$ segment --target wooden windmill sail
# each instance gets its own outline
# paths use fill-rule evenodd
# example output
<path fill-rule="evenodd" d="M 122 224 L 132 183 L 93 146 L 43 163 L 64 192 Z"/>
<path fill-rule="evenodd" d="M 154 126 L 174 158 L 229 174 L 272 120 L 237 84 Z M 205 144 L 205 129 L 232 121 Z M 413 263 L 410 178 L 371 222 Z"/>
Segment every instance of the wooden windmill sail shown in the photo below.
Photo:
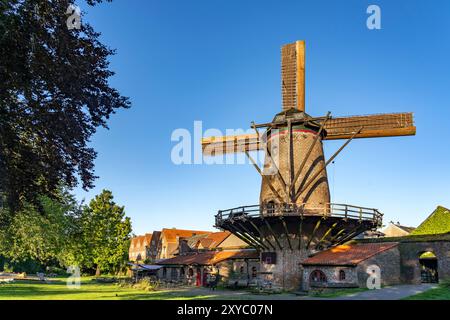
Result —
<path fill-rule="evenodd" d="M 331 246 L 344 243 L 362 232 L 381 226 L 382 214 L 376 209 L 330 203 L 330 195 L 326 167 L 353 139 L 414 135 L 416 130 L 412 113 L 398 113 L 334 118 L 329 114 L 319 117 L 312 117 L 305 112 L 305 44 L 302 40 L 282 47 L 282 111 L 276 114 L 272 121 L 264 124 L 252 124 L 255 134 L 202 138 L 202 147 L 205 155 L 213 155 L 237 152 L 245 152 L 262 178 L 259 204 L 218 211 L 216 218 L 216 227 L 229 231 L 262 252 L 261 257 L 270 256 L 260 267 L 261 271 L 273 275 L 273 282 L 287 289 L 296 289 L 302 282 L 300 264 L 308 255 Z M 346 140 L 333 156 L 328 159 L 324 159 L 322 140 Z M 248 152 L 255 150 L 265 150 L 264 168 L 260 168 Z"/>
<path fill-rule="evenodd" d="M 288 133 L 283 136 L 281 144 L 277 146 L 281 162 L 278 169 L 279 173 L 275 173 L 270 177 L 263 177 L 263 183 L 261 193 L 261 202 L 290 203 L 306 203 L 305 198 L 319 207 L 324 207 L 329 200 L 329 194 L 325 168 L 327 164 L 324 159 L 322 164 L 315 163 L 315 172 L 309 172 L 316 180 L 299 181 L 299 177 L 307 174 L 313 164 L 319 157 L 323 157 L 321 140 L 331 140 L 402 136 L 414 135 L 416 131 L 412 113 L 397 113 L 342 117 L 333 117 L 327 116 L 314 118 L 305 113 L 305 41 L 297 42 L 283 46 L 281 52 L 281 58 L 282 112 L 277 115 L 272 122 L 254 125 L 255 133 L 242 135 L 203 138 L 201 143 L 204 154 L 215 155 L 224 153 L 243 152 L 258 150 L 266 150 L 266 166 L 270 166 L 271 150 L 270 136 L 275 132 Z M 307 187 L 321 180 L 324 185 L 316 191 L 321 193 L 322 200 L 312 200 L 316 194 L 300 197 L 299 193 L 308 193 Z M 309 131 L 315 135 L 302 140 Z M 261 128 L 268 129 L 262 134 L 257 130 Z M 317 140 L 313 138 L 316 134 L 320 136 Z M 286 139 L 291 139 L 286 146 Z"/>
<path fill-rule="evenodd" d="M 324 128 L 327 132 L 327 136 L 323 140 L 349 139 L 358 127 L 363 126 L 363 129 L 354 138 L 392 137 L 413 135 L 417 132 L 413 120 L 413 113 L 401 113 L 379 114 L 359 116 L 333 117 L 325 124 Z M 298 41 L 294 43 L 282 47 L 282 86 L 283 110 L 291 108 L 295 106 L 298 110 L 305 111 L 305 41 Z M 212 137 L 203 138 L 201 143 L 203 149 L 215 150 L 216 154 L 220 152 L 233 152 L 259 150 L 263 149 L 260 140 L 256 133 L 252 134 L 230 136 Z"/>

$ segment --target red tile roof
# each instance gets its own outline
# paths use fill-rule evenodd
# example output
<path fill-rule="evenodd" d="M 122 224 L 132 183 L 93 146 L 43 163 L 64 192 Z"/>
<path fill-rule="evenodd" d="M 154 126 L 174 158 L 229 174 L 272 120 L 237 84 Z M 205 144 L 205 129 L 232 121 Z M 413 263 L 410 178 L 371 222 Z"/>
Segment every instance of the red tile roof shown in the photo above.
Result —
<path fill-rule="evenodd" d="M 226 260 L 233 259 L 259 259 L 259 254 L 254 250 L 234 250 L 232 251 L 224 251 L 212 252 L 214 251 L 177 256 L 173 258 L 167 259 L 157 262 L 158 265 L 213 265 Z"/>
<path fill-rule="evenodd" d="M 302 262 L 303 265 L 356 265 L 361 262 L 382 252 L 390 249 L 396 247 L 398 243 L 387 242 L 385 243 L 361 243 L 346 245 L 341 245 L 322 252 L 320 252 Z"/>
<path fill-rule="evenodd" d="M 227 231 L 223 231 L 225 232 L 215 232 L 210 234 L 206 237 L 199 240 L 199 242 L 201 245 L 203 249 L 214 249 L 228 237 L 231 233 Z"/>
<path fill-rule="evenodd" d="M 172 228 L 174 229 L 168 229 L 164 228 L 161 233 L 161 238 L 166 238 L 167 242 L 172 243 L 176 243 L 177 241 L 177 237 L 180 238 L 187 238 L 196 235 L 210 233 L 212 232 L 205 231 L 187 230 L 178 229 Z"/>

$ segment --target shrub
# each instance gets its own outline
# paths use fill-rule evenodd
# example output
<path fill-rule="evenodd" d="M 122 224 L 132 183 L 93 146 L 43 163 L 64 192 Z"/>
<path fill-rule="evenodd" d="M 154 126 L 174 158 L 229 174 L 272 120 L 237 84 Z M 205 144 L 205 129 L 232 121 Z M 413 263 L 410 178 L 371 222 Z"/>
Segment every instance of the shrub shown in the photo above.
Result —
<path fill-rule="evenodd" d="M 160 284 L 156 281 L 153 281 L 149 278 L 144 278 L 140 280 L 133 285 L 133 288 L 148 291 L 154 291 L 158 290 Z"/>

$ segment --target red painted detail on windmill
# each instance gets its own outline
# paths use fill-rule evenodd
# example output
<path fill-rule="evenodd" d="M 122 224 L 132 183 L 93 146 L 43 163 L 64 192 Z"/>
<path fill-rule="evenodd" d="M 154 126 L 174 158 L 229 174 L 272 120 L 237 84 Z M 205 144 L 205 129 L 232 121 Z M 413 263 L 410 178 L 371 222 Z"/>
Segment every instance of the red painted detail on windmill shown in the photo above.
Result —
<path fill-rule="evenodd" d="M 292 132 L 295 133 L 301 132 L 304 133 L 308 133 L 316 135 L 317 133 L 316 131 L 304 129 L 293 129 Z M 274 137 L 278 135 L 283 135 L 287 133 L 289 131 L 287 130 L 282 130 L 284 131 L 280 131 L 273 134 L 270 134 L 270 137 L 268 139 L 269 141 Z"/>

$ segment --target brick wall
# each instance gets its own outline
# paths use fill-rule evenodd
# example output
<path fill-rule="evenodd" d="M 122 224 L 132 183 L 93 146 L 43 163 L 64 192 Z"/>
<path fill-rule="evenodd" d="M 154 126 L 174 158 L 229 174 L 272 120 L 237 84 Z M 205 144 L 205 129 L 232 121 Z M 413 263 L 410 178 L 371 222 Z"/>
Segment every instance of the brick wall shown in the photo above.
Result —
<path fill-rule="evenodd" d="M 325 274 L 327 279 L 327 283 L 326 287 L 354 287 L 358 285 L 358 279 L 357 274 L 356 267 L 346 266 L 308 266 L 304 268 L 303 277 L 303 290 L 307 290 L 311 289 L 310 277 L 312 272 L 316 270 L 320 270 Z M 341 281 L 339 276 L 341 269 L 345 274 L 345 279 Z"/>
<path fill-rule="evenodd" d="M 401 283 L 400 260 L 400 252 L 397 246 L 393 248 L 380 253 L 375 256 L 363 261 L 354 267 L 350 266 L 305 266 L 303 274 L 303 289 L 308 291 L 311 287 L 310 278 L 311 273 L 315 270 L 320 270 L 327 276 L 327 283 L 322 285 L 325 287 L 332 287 L 332 288 L 357 286 L 362 288 L 367 286 L 367 280 L 369 276 L 367 273 L 367 268 L 372 265 L 376 265 L 380 267 L 381 273 L 381 285 L 389 285 Z M 339 274 L 340 270 L 345 271 L 345 280 L 339 280 Z"/>
<path fill-rule="evenodd" d="M 450 241 L 431 241 L 429 242 L 400 242 L 399 248 L 401 255 L 400 265 L 401 271 L 401 281 L 405 283 L 420 283 L 421 279 L 420 274 L 420 269 L 419 256 L 423 253 L 429 251 L 433 252 L 436 256 L 438 260 L 438 273 L 440 282 L 445 279 L 450 279 Z"/>
<path fill-rule="evenodd" d="M 359 287 L 367 287 L 367 280 L 369 276 L 367 272 L 367 268 L 372 265 L 376 265 L 380 267 L 381 275 L 381 282 L 382 286 L 397 284 L 401 283 L 400 268 L 400 253 L 398 246 L 380 253 L 375 256 L 364 261 L 357 265 L 357 269 L 358 281 Z"/>

